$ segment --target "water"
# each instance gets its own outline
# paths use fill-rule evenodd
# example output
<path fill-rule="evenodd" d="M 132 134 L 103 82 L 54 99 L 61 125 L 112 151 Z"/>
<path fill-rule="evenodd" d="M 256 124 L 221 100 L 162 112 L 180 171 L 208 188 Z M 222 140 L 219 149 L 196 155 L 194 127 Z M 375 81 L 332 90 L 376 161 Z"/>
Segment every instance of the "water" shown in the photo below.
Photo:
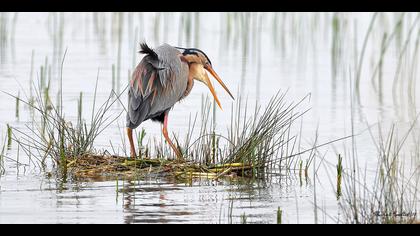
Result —
<path fill-rule="evenodd" d="M 175 46 L 200 48 L 209 56 L 216 71 L 235 96 L 247 97 L 252 105 L 255 101 L 264 106 L 278 90 L 288 91 L 287 100 L 298 100 L 310 93 L 310 100 L 303 105 L 312 108 L 302 121 L 303 143 L 306 147 L 312 146 L 317 130 L 319 134 L 318 144 L 351 134 L 351 117 L 354 117 L 355 133 L 363 132 L 356 140 L 361 167 L 367 166 L 369 176 L 374 175 L 376 150 L 366 127 L 379 121 L 386 129 L 393 121 L 402 129 L 407 128 L 416 115 L 418 107 L 416 92 L 419 83 L 410 84 L 409 76 L 418 77 L 410 68 L 417 68 L 414 60 L 415 40 L 420 28 L 415 23 L 417 13 L 410 13 L 405 16 L 400 40 L 393 41 L 387 52 L 383 66 L 382 96 L 379 96 L 378 80 L 372 84 L 371 79 L 379 55 L 383 32 L 391 32 L 399 17 L 398 13 L 381 14 L 367 45 L 362 71 L 359 98 L 352 92 L 355 76 L 355 54 L 359 56 L 372 13 L 338 13 L 338 27 L 333 25 L 334 13 L 18 13 L 16 23 L 13 27 L 14 13 L 0 13 L 7 19 L 8 33 L 13 29 L 13 34 L 2 34 L 0 74 L 0 90 L 24 97 L 29 94 L 31 77 L 36 81 L 46 60 L 51 67 L 51 96 L 55 99 L 59 86 L 60 65 L 66 50 L 63 73 L 64 110 L 67 118 L 76 120 L 79 94 L 83 92 L 83 117 L 90 117 L 96 79 L 99 74 L 98 105 L 104 101 L 113 87 L 111 66 L 115 66 L 115 90 L 122 92 L 135 65 L 140 61 L 139 42 L 144 41 L 153 47 L 165 42 Z M 283 210 L 283 223 L 310 223 L 335 222 L 341 219 L 334 191 L 334 169 L 338 153 L 346 155 L 350 149 L 350 140 L 326 146 L 321 151 L 325 166 L 318 157 L 314 162 L 318 170 L 316 176 L 311 168 L 308 180 L 299 181 L 299 176 L 294 172 L 282 177 L 276 176 L 264 181 L 194 181 L 192 185 L 162 178 L 131 181 L 116 181 L 63 182 L 36 168 L 15 144 L 7 153 L 5 174 L 0 177 L 0 223 L 241 223 L 241 216 L 245 215 L 248 223 L 276 223 L 278 206 Z M 189 97 L 174 107 L 170 114 L 169 130 L 183 138 L 188 127 L 188 118 L 200 112 L 202 97 L 209 95 L 208 89 L 197 82 Z M 31 121 L 29 109 L 21 103 L 19 119 L 15 117 L 15 99 L 0 93 L 0 126 L 4 127 L 8 124 L 24 130 Z M 110 140 L 120 155 L 127 150 L 123 127 L 125 118 L 123 116 L 98 137 L 94 147 L 99 150 L 110 150 Z M 215 86 L 224 110 L 216 113 L 218 132 L 225 132 L 230 123 L 232 101 L 219 85 Z M 398 58 L 412 24 L 414 29 L 401 69 L 402 76 L 396 89 L 393 85 Z M 143 124 L 150 142 L 162 140 L 160 124 L 148 121 Z M 112 112 L 117 113 L 125 107 L 117 103 Z M 18 166 L 12 161 L 18 159 L 29 166 Z M 34 52 L 33 74 L 31 76 L 31 56 Z M 0 139 L 7 134 L 2 127 Z"/>

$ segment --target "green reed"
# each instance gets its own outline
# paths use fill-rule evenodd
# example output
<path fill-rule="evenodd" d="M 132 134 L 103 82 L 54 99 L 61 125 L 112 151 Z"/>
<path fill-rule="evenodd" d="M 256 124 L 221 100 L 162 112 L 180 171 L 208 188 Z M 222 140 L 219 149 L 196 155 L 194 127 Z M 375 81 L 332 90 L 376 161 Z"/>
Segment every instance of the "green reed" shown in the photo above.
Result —
<path fill-rule="evenodd" d="M 18 93 L 15 104 L 15 115 L 16 119 L 20 120 L 19 119 L 19 111 L 20 107 L 19 105 L 20 93 Z"/>
<path fill-rule="evenodd" d="M 278 207 L 277 212 L 277 224 L 282 224 L 282 218 L 283 212 L 280 207 Z"/>
<path fill-rule="evenodd" d="M 12 144 L 12 129 L 10 125 L 8 123 L 7 126 L 7 148 L 10 149 Z"/>
<path fill-rule="evenodd" d="M 409 29 L 408 33 L 400 51 L 398 56 L 398 60 L 393 82 L 393 96 L 395 101 L 396 99 L 397 88 L 402 86 L 402 81 L 399 85 L 398 82 L 403 78 L 401 75 L 401 71 L 403 66 L 403 62 L 405 62 L 404 58 L 407 54 L 411 40 L 412 40 L 412 33 L 417 32 L 418 32 L 418 27 L 419 29 L 418 23 L 420 19 L 420 13 L 418 13 L 414 21 Z"/>
<path fill-rule="evenodd" d="M 333 79 L 335 79 L 337 75 L 338 61 L 341 51 L 340 45 L 341 41 L 340 34 L 341 29 L 340 22 L 340 17 L 337 15 L 340 13 L 334 13 L 332 20 L 332 48 L 331 46 L 332 69 Z"/>
<path fill-rule="evenodd" d="M 115 64 L 112 64 L 112 71 L 111 69 L 112 73 L 112 90 L 115 91 L 116 91 L 116 82 L 117 84 L 116 77 L 116 69 Z"/>
<path fill-rule="evenodd" d="M 122 47 L 122 42 L 124 22 L 124 14 L 120 12 L 118 14 L 118 37 L 117 54 L 117 58 L 116 77 L 117 88 L 116 93 L 118 94 L 120 93 L 121 81 L 121 67 Z"/>
<path fill-rule="evenodd" d="M 83 111 L 82 113 L 83 105 L 83 92 L 80 92 L 79 98 L 78 101 L 78 107 L 77 111 L 78 117 L 77 115 L 78 119 L 78 125 L 79 127 L 82 123 L 82 117 Z"/>
<path fill-rule="evenodd" d="M 342 176 L 343 168 L 342 161 L 342 157 L 340 154 L 338 157 L 338 163 L 336 167 L 337 173 L 337 189 L 336 194 L 338 200 L 342 194 Z"/>
<path fill-rule="evenodd" d="M 362 69 L 363 64 L 364 56 L 366 49 L 368 40 L 370 37 L 371 32 L 372 34 L 374 24 L 378 14 L 376 11 L 373 15 L 369 24 L 369 26 L 365 35 L 364 40 L 361 51 L 361 54 L 358 60 L 356 75 L 355 88 L 358 93 L 360 90 L 360 84 Z"/>
<path fill-rule="evenodd" d="M 139 133 L 137 137 L 138 137 L 137 141 L 139 150 L 139 157 L 147 157 L 148 155 L 147 146 L 146 148 L 144 144 L 143 143 L 144 139 L 146 135 L 146 131 L 143 127 L 140 133 Z M 144 154 L 143 151 L 142 153 L 143 149 L 145 149 Z"/>

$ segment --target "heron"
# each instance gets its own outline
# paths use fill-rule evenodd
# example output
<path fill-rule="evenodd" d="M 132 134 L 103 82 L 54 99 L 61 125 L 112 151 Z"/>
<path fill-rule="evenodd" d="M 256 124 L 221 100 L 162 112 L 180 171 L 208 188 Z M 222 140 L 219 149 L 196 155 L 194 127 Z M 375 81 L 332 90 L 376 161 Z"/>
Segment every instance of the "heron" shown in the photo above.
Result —
<path fill-rule="evenodd" d="M 128 93 L 128 106 L 126 120 L 126 126 L 130 147 L 130 154 L 131 158 L 136 158 L 136 152 L 133 139 L 133 130 L 146 120 L 151 120 L 163 124 L 162 133 L 165 139 L 176 155 L 178 159 L 182 159 L 182 154 L 179 149 L 175 146 L 169 137 L 168 132 L 168 114 L 175 104 L 189 95 L 193 87 L 195 80 L 204 83 L 209 89 L 219 107 L 222 108 L 213 86 L 207 73 L 208 71 L 233 99 L 233 95 L 214 70 L 211 62 L 207 55 L 201 50 L 196 48 L 185 48 L 172 46 L 166 43 L 153 49 L 144 42 L 140 44 L 140 53 L 145 55 L 135 69 L 131 77 Z"/>

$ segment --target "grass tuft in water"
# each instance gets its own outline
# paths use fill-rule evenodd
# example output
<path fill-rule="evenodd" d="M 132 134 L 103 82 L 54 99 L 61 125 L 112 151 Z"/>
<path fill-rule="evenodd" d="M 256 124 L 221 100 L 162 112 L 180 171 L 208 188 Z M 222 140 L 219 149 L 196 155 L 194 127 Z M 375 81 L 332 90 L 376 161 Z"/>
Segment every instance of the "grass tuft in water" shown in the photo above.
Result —
<path fill-rule="evenodd" d="M 112 93 L 100 107 L 97 111 L 95 108 L 96 101 L 97 79 L 94 97 L 94 103 L 92 109 L 92 117 L 89 124 L 82 117 L 82 93 L 80 94 L 78 112 L 77 125 L 73 126 L 72 121 L 67 119 L 65 114 L 50 102 L 49 96 L 47 92 L 43 96 L 41 91 L 48 91 L 38 87 L 35 91 L 36 95 L 34 104 L 19 98 L 19 100 L 29 106 L 35 111 L 40 122 L 35 121 L 32 126 L 26 124 L 25 131 L 19 129 L 13 128 L 14 132 L 21 136 L 19 139 L 15 138 L 20 147 L 29 155 L 34 156 L 41 156 L 42 165 L 48 157 L 63 168 L 66 172 L 67 160 L 70 158 L 80 157 L 84 155 L 94 153 L 93 145 L 96 138 L 100 134 L 121 115 L 123 110 L 116 115 L 107 115 L 111 107 L 119 98 L 119 96 L 112 100 Z M 59 96 L 62 96 L 62 90 Z"/>
<path fill-rule="evenodd" d="M 180 149 L 184 150 L 184 155 L 187 161 L 201 164 L 209 168 L 214 168 L 220 166 L 224 166 L 224 168 L 236 168 L 247 167 L 247 171 L 240 174 L 255 177 L 263 177 L 267 169 L 287 170 L 291 168 L 292 162 L 285 161 L 298 156 L 296 144 L 298 139 L 298 135 L 290 135 L 295 121 L 304 115 L 309 109 L 298 111 L 303 102 L 309 97 L 305 97 L 297 103 L 293 102 L 288 103 L 285 98 L 286 94 L 278 92 L 268 103 L 265 108 L 257 104 L 253 113 L 248 112 L 248 104 L 239 99 L 232 106 L 231 124 L 229 128 L 227 137 L 215 131 L 215 121 L 211 122 L 212 111 L 210 102 L 207 98 L 202 105 L 202 124 L 198 138 L 190 143 L 195 124 L 195 120 L 190 128 L 184 146 Z"/>
<path fill-rule="evenodd" d="M 203 103 L 202 112 L 202 124 L 198 138 L 192 141 L 192 137 L 195 121 L 190 123 L 189 131 L 183 145 L 180 149 L 184 155 L 186 162 L 180 165 L 175 164 L 171 166 L 168 160 L 171 154 L 164 151 L 168 148 L 166 144 L 162 142 L 155 147 L 157 154 L 158 168 L 153 170 L 160 174 L 163 168 L 167 171 L 171 170 L 176 176 L 193 177 L 211 176 L 217 179 L 231 174 L 256 178 L 264 178 L 268 170 L 289 170 L 295 161 L 295 157 L 301 157 L 303 153 L 310 152 L 310 157 L 306 160 L 305 175 L 308 179 L 308 171 L 316 145 L 306 150 L 296 145 L 300 139 L 299 134 L 293 134 L 296 120 L 301 118 L 309 109 L 301 109 L 303 102 L 308 100 L 309 94 L 297 102 L 286 102 L 286 93 L 277 92 L 264 108 L 257 103 L 252 113 L 248 112 L 248 104 L 241 99 L 232 104 L 231 123 L 226 136 L 216 132 L 215 110 L 210 109 L 211 104 L 208 99 Z M 30 107 L 36 114 L 33 124 L 25 126 L 25 131 L 18 129 L 14 129 L 14 135 L 21 136 L 15 139 L 20 149 L 30 156 L 37 156 L 44 167 L 46 160 L 51 160 L 63 170 L 63 174 L 67 177 L 67 168 L 77 162 L 77 158 L 83 157 L 89 159 L 82 163 L 89 163 L 89 168 L 93 168 L 110 170 L 99 164 L 95 155 L 94 144 L 95 140 L 101 132 L 120 117 L 124 110 L 120 110 L 116 116 L 107 113 L 122 94 L 116 95 L 113 89 L 110 95 L 100 107 L 96 109 L 96 94 L 98 86 L 98 77 L 96 82 L 92 112 L 92 116 L 89 123 L 83 118 L 82 113 L 83 93 L 79 94 L 77 122 L 73 127 L 74 120 L 68 119 L 64 113 L 62 99 L 63 95 L 62 76 L 56 106 L 51 101 L 49 93 L 51 78 L 46 83 L 45 70 L 48 66 L 47 61 L 41 72 L 41 81 L 35 89 L 34 102 L 25 101 L 18 97 L 9 94 Z M 117 157 L 103 155 L 101 159 L 105 162 L 110 161 L 114 164 L 108 166 L 117 170 L 130 171 L 138 167 L 142 168 L 150 159 L 148 151 L 153 149 L 147 146 L 145 153 L 140 153 L 140 157 L 148 157 L 148 160 L 136 160 L 132 163 L 123 162 Z M 139 146 L 143 147 L 143 139 L 146 134 L 144 129 L 138 138 Z M 176 143 L 180 143 L 178 138 L 175 138 Z"/>
<path fill-rule="evenodd" d="M 415 137 L 417 147 L 420 143 L 417 135 L 413 133 L 415 124 L 415 121 L 408 131 L 404 133 L 402 138 L 398 138 L 398 132 L 394 125 L 391 127 L 386 136 L 383 136 L 381 128 L 379 126 L 379 139 L 375 144 L 377 148 L 378 159 L 373 182 L 367 182 L 367 170 L 363 170 L 356 166 L 351 169 L 349 174 L 343 171 L 343 181 L 345 188 L 340 203 L 340 207 L 344 214 L 345 223 L 368 224 L 386 224 L 415 223 L 419 221 L 417 208 L 418 196 L 418 185 L 420 178 L 417 158 L 420 156 L 420 150 L 416 147 L 414 151 L 410 151 L 414 163 L 405 164 L 411 159 L 404 155 L 404 147 L 412 147 L 407 141 L 410 136 Z M 371 131 L 372 139 L 374 137 Z"/>

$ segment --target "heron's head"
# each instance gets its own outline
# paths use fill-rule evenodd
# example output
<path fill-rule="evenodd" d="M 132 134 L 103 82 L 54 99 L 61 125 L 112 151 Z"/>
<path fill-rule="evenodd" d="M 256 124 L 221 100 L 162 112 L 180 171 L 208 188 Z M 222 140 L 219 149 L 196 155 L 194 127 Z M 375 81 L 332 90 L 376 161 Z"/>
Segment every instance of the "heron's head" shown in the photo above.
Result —
<path fill-rule="evenodd" d="M 219 107 L 221 108 L 220 102 L 217 96 L 213 86 L 208 76 L 207 71 L 213 76 L 228 93 L 234 100 L 234 97 L 226 86 L 214 70 L 212 66 L 211 62 L 207 55 L 202 51 L 198 49 L 192 48 L 176 48 L 181 49 L 182 53 L 181 60 L 189 64 L 189 76 L 196 80 L 202 82 L 207 85 Z"/>

